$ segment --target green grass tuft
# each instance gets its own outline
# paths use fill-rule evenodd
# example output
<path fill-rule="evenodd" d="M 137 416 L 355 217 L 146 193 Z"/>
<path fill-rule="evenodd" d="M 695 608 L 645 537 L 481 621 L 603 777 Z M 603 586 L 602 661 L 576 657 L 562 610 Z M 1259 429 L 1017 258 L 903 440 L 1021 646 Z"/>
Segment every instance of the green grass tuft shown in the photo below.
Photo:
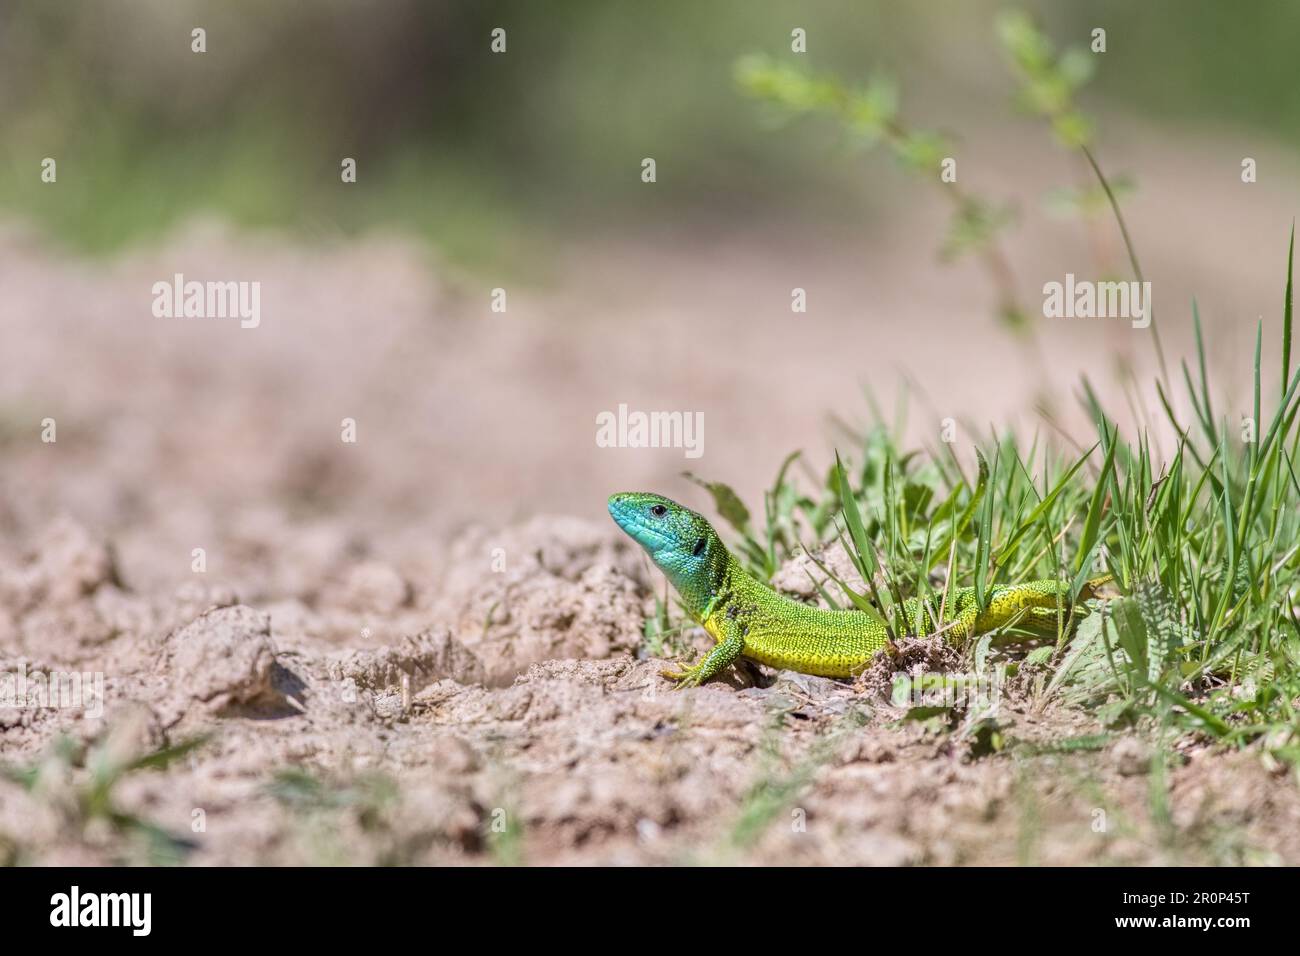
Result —
<path fill-rule="evenodd" d="M 861 594 L 833 575 L 849 604 L 884 618 L 897 636 L 910 632 L 900 602 L 914 595 L 941 606 L 952 588 L 973 585 L 980 589 L 1040 578 L 1070 580 L 1076 595 L 1100 572 L 1112 573 L 1121 596 L 1104 604 L 1074 632 L 1061 626 L 1042 695 L 1096 711 L 1107 725 L 1151 724 L 1179 735 L 1201 735 L 1238 748 L 1255 744 L 1277 759 L 1295 763 L 1300 755 L 1300 629 L 1295 612 L 1300 588 L 1300 400 L 1300 370 L 1294 370 L 1275 405 L 1266 408 L 1261 382 L 1262 338 L 1256 335 L 1252 405 L 1238 426 L 1216 412 L 1198 315 L 1193 315 L 1197 330 L 1196 376 L 1184 362 L 1184 380 L 1195 423 L 1181 421 L 1161 383 L 1155 387 L 1177 443 L 1171 458 L 1158 460 L 1157 441 L 1146 431 L 1135 441 L 1124 436 L 1096 393 L 1085 383 L 1081 403 L 1096 427 L 1096 441 L 1084 454 L 1070 457 L 1036 436 L 1027 449 L 1010 433 L 974 449 L 978 477 L 968 478 L 950 444 L 927 450 L 904 449 L 880 418 L 811 490 L 785 465 L 767 495 L 766 525 L 756 525 L 746 509 L 739 555 L 764 580 L 808 541 L 844 543 L 868 587 Z M 734 518 L 745 507 L 729 489 L 720 497 L 715 483 L 707 485 Z M 1290 353 L 1292 326 L 1284 321 L 1280 351 Z"/>

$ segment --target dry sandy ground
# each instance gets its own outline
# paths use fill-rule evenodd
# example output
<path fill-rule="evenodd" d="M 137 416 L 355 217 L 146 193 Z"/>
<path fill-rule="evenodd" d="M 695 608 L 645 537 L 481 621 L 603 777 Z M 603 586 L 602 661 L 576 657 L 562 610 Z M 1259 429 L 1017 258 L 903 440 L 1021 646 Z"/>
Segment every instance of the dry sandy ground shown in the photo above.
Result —
<path fill-rule="evenodd" d="M 378 562 L 340 548 L 299 571 L 320 584 L 241 604 L 231 589 L 191 582 L 174 592 L 132 590 L 106 542 L 71 521 L 55 523 L 27 556 L 0 571 L 0 644 L 5 672 L 81 671 L 105 674 L 103 717 L 91 720 L 83 707 L 0 709 L 0 754 L 11 768 L 37 768 L 36 786 L 0 781 L 0 859 L 30 864 L 184 860 L 193 863 L 756 863 L 853 864 L 1300 862 L 1300 800 L 1292 778 L 1250 753 L 1219 753 L 1194 745 L 1180 752 L 1170 775 L 1169 816 L 1153 811 L 1149 751 L 1137 737 L 1119 737 L 1098 751 L 1074 755 L 1039 754 L 1034 745 L 1098 732 L 1090 717 L 1059 710 L 1033 714 L 1014 690 L 999 714 L 1010 752 L 983 757 L 968 737 L 898 720 L 902 713 L 869 689 L 893 664 L 858 687 L 795 674 L 750 672 L 679 694 L 658 673 L 664 662 L 635 657 L 647 592 L 641 561 L 607 528 L 569 519 L 537 519 L 493 536 L 514 558 L 503 573 L 483 575 L 466 567 L 487 539 L 470 531 L 427 565 Z M 166 768 L 118 772 L 141 756 L 200 737 L 206 741 Z M 283 544 L 272 528 L 250 550 Z"/>
<path fill-rule="evenodd" d="M 35 787 L 0 781 L 0 860 L 49 863 L 179 858 L 192 863 L 391 862 L 1300 863 L 1300 803 L 1295 780 L 1250 753 L 1190 746 L 1171 770 L 1169 811 L 1162 811 L 1141 740 L 1127 737 L 1090 753 L 1037 755 L 1029 745 L 978 758 L 963 737 L 905 723 L 878 697 L 832 682 L 761 672 L 677 694 L 637 652 L 653 589 L 662 586 L 602 513 L 609 492 L 646 487 L 705 506 L 680 471 L 731 481 L 752 503 L 789 449 L 804 447 L 820 471 L 829 457 L 828 413 L 860 422 L 864 383 L 887 401 L 901 372 L 925 383 L 928 402 L 915 403 L 914 437 L 931 439 L 941 417 L 1032 424 L 1029 409 L 1046 397 L 1069 422 L 1069 388 L 1083 370 L 1105 387 L 1116 350 L 1144 362 L 1148 343 L 1123 330 L 1064 324 L 1044 334 L 1045 366 L 1032 368 L 990 321 L 988 286 L 971 263 L 941 269 L 932 262 L 941 215 L 927 206 L 887 236 L 786 234 L 770 226 L 710 237 L 702 227 L 562 250 L 549 290 L 500 279 L 452 279 L 415 244 L 383 237 L 315 248 L 201 226 L 106 264 L 67 259 L 14 226 L 0 234 L 0 678 L 50 668 L 104 674 L 104 718 L 87 720 L 78 709 L 0 708 L 0 763 L 38 771 Z M 1219 151 L 1110 149 L 1115 166 L 1151 171 L 1131 207 L 1173 356 L 1184 353 L 1186 301 L 1197 292 L 1228 386 L 1244 386 L 1255 316 L 1274 322 L 1295 181 L 1288 159 L 1223 136 Z M 262 324 L 153 318 L 151 286 L 174 275 L 262 282 Z M 705 454 L 595 447 L 595 415 L 618 406 L 705 412 Z M 1025 288 L 1091 266 L 1074 226 L 1030 224 L 1013 250 Z M 1004 707 L 1007 737 L 1029 743 L 1097 733 L 1086 714 L 1032 710 L 1015 694 Z M 1029 149 L 985 173 L 1032 194 L 1058 180 L 1059 155 Z M 201 737 L 206 741 L 164 769 L 123 770 L 140 755 Z M 1248 190 L 1234 177 L 1240 155 L 1257 155 L 1270 174 Z M 488 312 L 488 289 L 507 286 L 509 312 Z M 809 289 L 809 314 L 789 313 L 791 287 Z M 342 419 L 357 420 L 358 442 L 340 442 Z M 57 442 L 40 441 L 44 418 L 57 421 Z"/>

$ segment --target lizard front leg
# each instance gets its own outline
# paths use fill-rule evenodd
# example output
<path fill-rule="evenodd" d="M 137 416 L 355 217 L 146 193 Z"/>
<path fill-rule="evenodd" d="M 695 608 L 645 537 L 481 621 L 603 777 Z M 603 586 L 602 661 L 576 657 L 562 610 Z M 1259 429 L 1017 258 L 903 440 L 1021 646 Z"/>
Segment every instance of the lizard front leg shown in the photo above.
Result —
<path fill-rule="evenodd" d="M 742 653 L 744 646 L 744 626 L 735 621 L 729 621 L 725 626 L 725 636 L 700 662 L 679 672 L 663 671 L 663 676 L 676 682 L 676 689 L 698 686 L 735 661 Z"/>

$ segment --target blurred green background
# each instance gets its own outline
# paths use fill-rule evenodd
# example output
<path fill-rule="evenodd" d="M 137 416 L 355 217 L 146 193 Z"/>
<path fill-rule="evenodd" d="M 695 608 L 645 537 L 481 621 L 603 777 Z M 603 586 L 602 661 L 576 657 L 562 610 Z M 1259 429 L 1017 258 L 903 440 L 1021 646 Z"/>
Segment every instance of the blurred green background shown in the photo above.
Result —
<path fill-rule="evenodd" d="M 242 226 L 283 228 L 306 242 L 391 226 L 427 236 L 447 258 L 471 266 L 528 258 L 558 234 L 595 235 L 637 224 L 763 220 L 870 222 L 882 179 L 863 175 L 863 162 L 889 165 L 888 156 L 856 154 L 830 124 L 801 125 L 798 137 L 775 132 L 731 80 L 736 58 L 755 51 L 788 57 L 791 28 L 808 30 L 807 67 L 857 82 L 883 69 L 897 78 L 905 105 L 940 130 L 970 131 L 972 103 L 1009 110 L 1014 86 L 994 34 L 993 17 L 1008 4 L 947 0 L 916 3 L 573 0 L 561 3 L 416 0 L 281 2 L 6 0 L 0 12 L 0 216 L 21 216 L 75 250 L 101 254 L 156 237 L 197 214 L 213 214 Z M 1209 125 L 1233 124 L 1266 130 L 1285 144 L 1300 136 L 1300 86 L 1293 81 L 1300 4 L 1102 0 L 1021 4 L 1059 45 L 1085 45 L 1094 25 L 1109 31 L 1104 66 L 1084 92 L 1085 108 Z M 645 190 L 638 179 L 642 156 L 656 157 L 662 189 Z M 57 158 L 60 189 L 47 189 L 38 176 L 44 156 Z M 338 164 L 345 155 L 358 160 L 359 183 L 342 187 Z M 489 32 L 498 25 L 508 31 L 508 53 L 490 53 Z M 207 53 L 190 52 L 190 30 L 207 29 Z"/>

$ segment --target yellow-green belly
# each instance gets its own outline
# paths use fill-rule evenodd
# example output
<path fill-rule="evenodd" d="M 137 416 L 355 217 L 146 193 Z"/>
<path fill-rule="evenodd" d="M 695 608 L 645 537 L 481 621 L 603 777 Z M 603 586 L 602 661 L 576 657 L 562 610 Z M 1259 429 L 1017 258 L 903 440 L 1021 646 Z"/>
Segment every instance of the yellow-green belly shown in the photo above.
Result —
<path fill-rule="evenodd" d="M 858 675 L 886 643 L 885 629 L 870 616 L 858 611 L 828 611 L 790 603 L 783 610 L 779 620 L 774 616 L 758 615 L 748 623 L 741 656 L 778 669 L 788 669 L 818 676 L 846 678 Z M 704 622 L 706 629 L 718 641 L 723 622 L 720 614 Z"/>
<path fill-rule="evenodd" d="M 734 598 L 702 623 L 717 641 L 728 626 L 744 625 L 742 656 L 779 669 L 789 669 L 818 676 L 849 678 L 862 672 L 887 642 L 887 631 L 878 619 L 858 610 L 826 610 L 794 602 L 754 583 L 745 588 L 737 588 Z M 999 627 L 1018 617 L 1024 609 L 1040 608 L 1054 619 L 1056 606 L 1069 594 L 1067 583 L 1048 580 L 991 588 L 985 612 L 978 615 L 974 588 L 957 589 L 944 631 L 945 640 L 956 645 L 973 634 Z M 903 603 L 905 629 L 914 634 L 930 633 L 936 624 L 922 604 L 912 597 Z"/>

